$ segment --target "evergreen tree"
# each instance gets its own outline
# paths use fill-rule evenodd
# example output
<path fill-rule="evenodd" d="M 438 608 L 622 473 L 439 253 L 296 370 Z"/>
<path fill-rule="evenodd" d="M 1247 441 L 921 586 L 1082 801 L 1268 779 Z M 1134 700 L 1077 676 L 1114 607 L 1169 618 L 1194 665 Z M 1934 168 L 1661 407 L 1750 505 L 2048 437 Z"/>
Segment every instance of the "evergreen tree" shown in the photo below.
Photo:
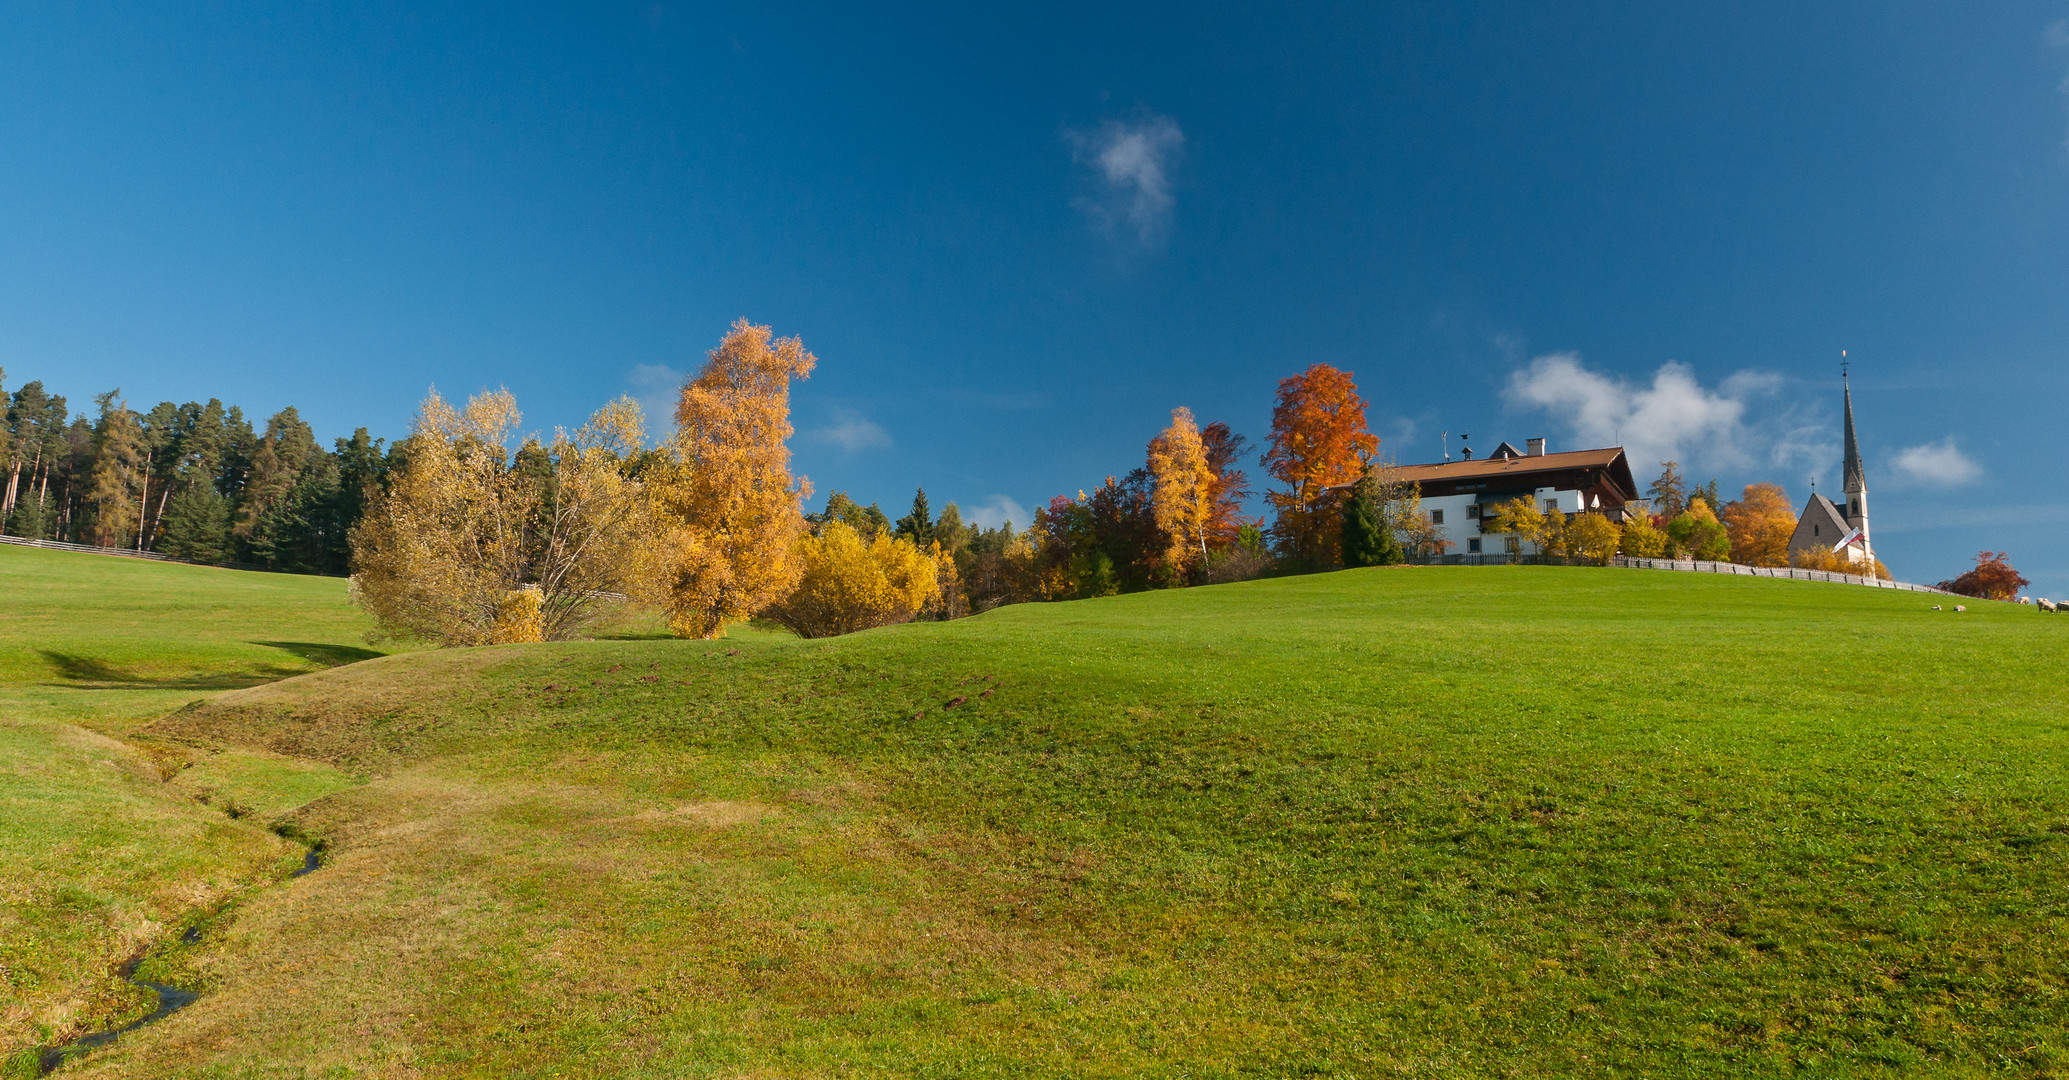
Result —
<path fill-rule="evenodd" d="M 1374 472 L 1369 465 L 1344 505 L 1341 537 L 1344 565 L 1348 568 L 1399 564 L 1405 560 L 1405 554 L 1387 518 L 1387 503 L 1383 498 Z"/>
<path fill-rule="evenodd" d="M 1381 525 L 1379 512 L 1365 486 L 1361 484 L 1356 487 L 1344 506 L 1341 527 L 1341 548 L 1344 567 L 1351 568 L 1379 565 L 1384 535 L 1388 532 Z"/>
<path fill-rule="evenodd" d="M 231 541 L 231 506 L 228 499 L 216 491 L 212 483 L 203 479 L 190 483 L 172 500 L 165 514 L 164 533 L 157 550 L 175 557 L 205 563 L 222 562 L 229 553 Z"/>
<path fill-rule="evenodd" d="M 924 488 L 919 488 L 916 492 L 910 513 L 896 522 L 896 535 L 910 540 L 917 546 L 923 547 L 934 539 L 935 527 Z"/>
<path fill-rule="evenodd" d="M 50 500 L 39 491 L 29 489 L 20 494 L 6 523 L 6 532 L 10 535 L 30 539 L 50 539 L 53 522 Z"/>

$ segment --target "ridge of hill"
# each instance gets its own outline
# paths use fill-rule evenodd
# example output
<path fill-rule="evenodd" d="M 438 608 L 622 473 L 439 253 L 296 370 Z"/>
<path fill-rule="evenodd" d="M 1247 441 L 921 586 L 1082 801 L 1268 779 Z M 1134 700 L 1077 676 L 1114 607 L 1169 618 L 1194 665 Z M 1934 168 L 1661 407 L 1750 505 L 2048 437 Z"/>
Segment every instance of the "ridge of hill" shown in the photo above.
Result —
<path fill-rule="evenodd" d="M 237 789 L 255 817 L 327 845 L 323 871 L 258 894 L 163 966 L 207 994 L 193 1007 L 80 1064 L 81 1075 L 228 1076 L 290 1062 L 371 1075 L 827 1075 L 1758 1074 L 2069 1068 L 2069 875 L 2063 634 L 2025 608 L 1931 613 L 1927 597 L 1813 584 L 1593 568 L 1375 569 L 1040 606 L 824 640 L 638 641 L 497 647 L 385 658 L 218 696 L 147 725 L 136 738 L 186 765 L 185 782 Z M 248 765 L 294 762 L 312 799 Z"/>

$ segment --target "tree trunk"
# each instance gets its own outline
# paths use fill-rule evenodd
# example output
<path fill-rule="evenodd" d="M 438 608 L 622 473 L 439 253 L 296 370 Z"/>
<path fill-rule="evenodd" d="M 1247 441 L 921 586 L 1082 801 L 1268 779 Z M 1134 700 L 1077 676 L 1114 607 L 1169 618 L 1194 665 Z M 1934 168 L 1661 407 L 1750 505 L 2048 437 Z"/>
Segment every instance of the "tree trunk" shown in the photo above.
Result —
<path fill-rule="evenodd" d="M 148 532 L 149 513 L 148 498 L 148 489 L 151 455 L 147 453 L 146 461 L 141 472 L 141 480 L 138 530 L 135 551 L 143 552 L 145 539 Z"/>

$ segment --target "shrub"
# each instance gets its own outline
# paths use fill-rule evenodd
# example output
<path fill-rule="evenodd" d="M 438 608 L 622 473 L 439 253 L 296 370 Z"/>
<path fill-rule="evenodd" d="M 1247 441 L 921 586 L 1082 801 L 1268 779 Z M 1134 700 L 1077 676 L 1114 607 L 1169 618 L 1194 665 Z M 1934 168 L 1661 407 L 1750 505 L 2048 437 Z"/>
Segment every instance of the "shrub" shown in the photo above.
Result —
<path fill-rule="evenodd" d="M 936 557 L 903 538 L 880 532 L 865 542 L 853 528 L 838 520 L 825 523 L 818 535 L 806 534 L 796 542 L 795 553 L 801 573 L 797 584 L 788 596 L 762 613 L 804 638 L 820 638 L 909 621 L 940 598 L 940 567 Z"/>

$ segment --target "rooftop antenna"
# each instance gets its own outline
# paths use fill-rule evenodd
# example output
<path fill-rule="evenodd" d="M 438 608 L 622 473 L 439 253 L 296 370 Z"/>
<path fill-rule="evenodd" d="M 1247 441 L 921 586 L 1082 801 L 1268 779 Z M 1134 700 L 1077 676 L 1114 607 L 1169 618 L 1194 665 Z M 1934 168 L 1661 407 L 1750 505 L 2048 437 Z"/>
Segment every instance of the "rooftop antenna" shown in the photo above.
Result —
<path fill-rule="evenodd" d="M 1448 448 L 1448 431 L 1443 431 L 1440 436 L 1443 449 L 1443 461 L 1449 463 L 1451 459 Z"/>
<path fill-rule="evenodd" d="M 1846 381 L 1846 366 L 1848 362 L 1846 358 L 1846 350 L 1842 348 L 1839 352 L 1839 379 L 1842 383 Z"/>
<path fill-rule="evenodd" d="M 1469 444 L 1470 436 L 1469 432 L 1462 434 L 1462 446 L 1461 453 L 1462 459 L 1470 459 L 1471 453 Z"/>

